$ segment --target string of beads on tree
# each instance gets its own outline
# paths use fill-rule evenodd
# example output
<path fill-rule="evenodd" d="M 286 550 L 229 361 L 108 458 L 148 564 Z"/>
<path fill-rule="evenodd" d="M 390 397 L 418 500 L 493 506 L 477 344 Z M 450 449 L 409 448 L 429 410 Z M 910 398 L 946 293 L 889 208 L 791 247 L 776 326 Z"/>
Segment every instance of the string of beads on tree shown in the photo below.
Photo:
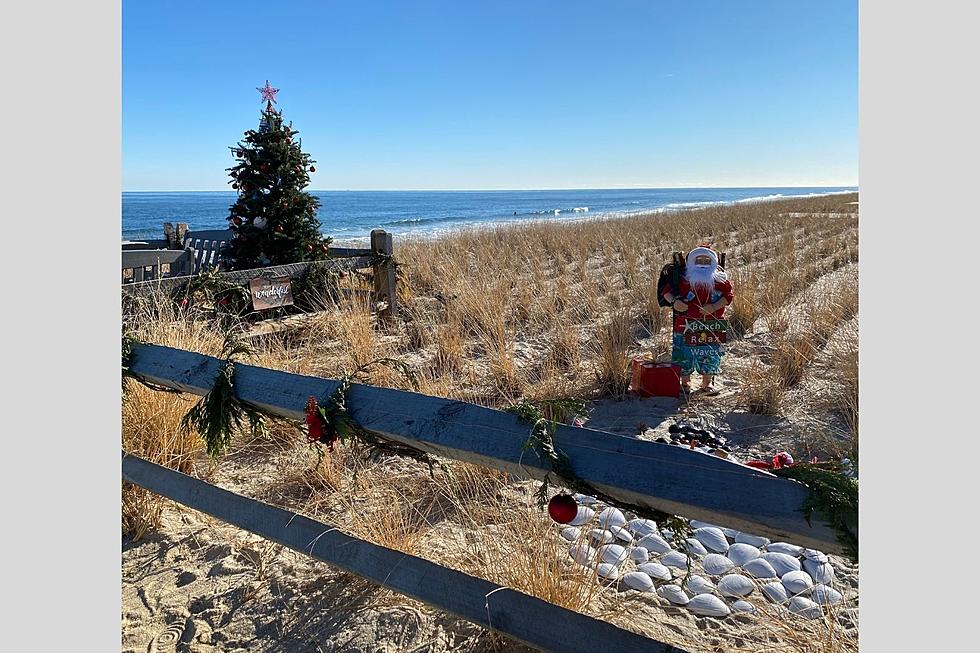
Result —
<path fill-rule="evenodd" d="M 228 169 L 232 188 L 238 191 L 238 199 L 230 208 L 228 220 L 234 237 L 222 251 L 226 269 L 247 269 L 329 258 L 331 238 L 322 236 L 317 215 L 320 200 L 304 190 L 310 183 L 309 173 L 315 172 L 315 162 L 303 149 L 291 122 L 286 124 L 280 111 L 273 107 L 277 91 L 267 83 L 260 90 L 266 103 L 258 129 L 247 130 L 242 141 L 230 148 L 237 161 L 235 166 Z"/>

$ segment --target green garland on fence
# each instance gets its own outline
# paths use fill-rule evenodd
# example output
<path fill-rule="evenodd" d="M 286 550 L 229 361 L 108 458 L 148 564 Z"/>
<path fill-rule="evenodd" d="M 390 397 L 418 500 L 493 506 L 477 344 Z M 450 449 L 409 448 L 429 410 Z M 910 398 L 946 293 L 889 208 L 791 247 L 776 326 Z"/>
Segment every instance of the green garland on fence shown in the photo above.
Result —
<path fill-rule="evenodd" d="M 250 293 L 247 288 L 231 282 L 224 278 L 217 268 L 206 268 L 180 287 L 174 295 L 174 299 L 181 308 L 187 308 L 201 301 L 210 303 L 219 314 L 228 315 L 243 315 L 249 308 L 251 301 Z"/>
<path fill-rule="evenodd" d="M 814 512 L 818 511 L 828 522 L 848 556 L 854 562 L 858 562 L 858 502 L 859 498 L 858 481 L 843 474 L 843 466 L 837 461 L 812 463 L 798 463 L 791 466 L 770 470 L 774 475 L 798 481 L 807 487 L 808 493 L 802 508 L 805 517 L 809 523 Z"/>
<path fill-rule="evenodd" d="M 352 372 L 341 377 L 339 384 L 322 405 L 311 395 L 306 407 L 308 435 L 311 445 L 317 448 L 318 455 L 322 456 L 322 446 L 326 446 L 332 451 L 337 441 L 353 444 L 362 457 L 375 460 L 384 453 L 409 457 L 427 465 L 432 476 L 434 465 L 438 465 L 448 474 L 450 470 L 426 452 L 408 445 L 391 441 L 357 423 L 350 410 L 348 396 L 351 385 L 362 377 L 367 370 L 376 365 L 386 366 L 402 374 L 411 384 L 414 390 L 418 390 L 418 379 L 413 369 L 402 361 L 390 358 L 378 358 L 360 366 Z"/>
<path fill-rule="evenodd" d="M 194 405 L 182 420 L 183 429 L 188 429 L 193 425 L 199 432 L 205 441 L 208 455 L 212 458 L 219 458 L 230 445 L 233 431 L 244 429 L 246 420 L 253 435 L 264 428 L 264 417 L 260 411 L 240 401 L 234 391 L 235 360 L 242 356 L 252 355 L 253 351 L 247 343 L 237 339 L 229 333 L 226 337 L 222 353 L 224 360 L 212 389 Z"/>

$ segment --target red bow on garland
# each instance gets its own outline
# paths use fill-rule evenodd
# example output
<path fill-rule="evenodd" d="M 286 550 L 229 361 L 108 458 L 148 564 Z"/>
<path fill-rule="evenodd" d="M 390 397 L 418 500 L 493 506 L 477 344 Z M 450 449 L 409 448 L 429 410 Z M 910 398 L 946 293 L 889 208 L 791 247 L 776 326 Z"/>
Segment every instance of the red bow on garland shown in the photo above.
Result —
<path fill-rule="evenodd" d="M 326 419 L 318 405 L 315 397 L 310 396 L 307 402 L 305 410 L 306 418 L 306 422 L 308 426 L 308 439 L 311 443 L 316 442 L 321 442 L 328 445 L 330 451 L 333 451 L 333 446 L 338 437 L 338 433 Z"/>

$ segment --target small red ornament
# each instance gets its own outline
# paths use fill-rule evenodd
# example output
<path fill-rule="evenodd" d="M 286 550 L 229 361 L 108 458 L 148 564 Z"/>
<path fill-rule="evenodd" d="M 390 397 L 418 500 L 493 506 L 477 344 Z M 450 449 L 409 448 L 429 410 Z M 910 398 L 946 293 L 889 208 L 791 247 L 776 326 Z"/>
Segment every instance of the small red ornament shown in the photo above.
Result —
<path fill-rule="evenodd" d="M 187 307 L 189 303 L 188 297 L 187 299 L 186 297 L 181 300 L 180 305 L 182 307 Z"/>
<path fill-rule="evenodd" d="M 306 247 L 308 253 L 311 253 L 313 250 L 313 246 L 310 244 L 309 243 Z"/>
<path fill-rule="evenodd" d="M 576 516 L 578 512 L 578 506 L 575 500 L 571 495 L 564 494 L 554 495 L 549 502 L 548 507 L 549 514 L 554 521 L 562 524 L 566 524 L 572 521 Z"/>
<path fill-rule="evenodd" d="M 218 305 L 222 305 L 223 306 L 228 304 L 228 299 L 226 298 L 221 298 L 217 303 Z"/>
<path fill-rule="evenodd" d="M 322 242 L 321 247 L 324 252 L 328 252 L 329 251 L 329 247 L 327 243 L 323 243 Z"/>
<path fill-rule="evenodd" d="M 268 165 L 266 164 L 261 164 L 260 169 L 263 172 L 267 172 L 268 170 Z"/>
<path fill-rule="evenodd" d="M 233 222 L 236 226 L 240 226 L 242 224 L 242 220 L 240 217 L 236 216 L 232 219 Z"/>
<path fill-rule="evenodd" d="M 280 233 L 284 233 L 284 229 L 283 225 L 280 224 L 276 226 L 276 231 Z"/>
<path fill-rule="evenodd" d="M 233 183 L 232 186 L 232 188 L 237 190 L 238 189 L 238 185 L 237 183 Z"/>
<path fill-rule="evenodd" d="M 314 173 L 315 171 L 315 167 L 310 165 L 309 172 Z"/>

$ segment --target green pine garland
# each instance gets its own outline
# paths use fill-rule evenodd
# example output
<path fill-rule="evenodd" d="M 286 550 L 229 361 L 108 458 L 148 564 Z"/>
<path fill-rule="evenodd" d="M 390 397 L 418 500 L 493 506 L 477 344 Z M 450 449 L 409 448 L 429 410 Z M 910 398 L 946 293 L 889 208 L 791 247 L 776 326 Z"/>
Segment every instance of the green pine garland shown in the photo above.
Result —
<path fill-rule="evenodd" d="M 213 387 L 182 419 L 182 428 L 189 429 L 193 424 L 205 441 L 208 455 L 215 459 L 221 456 L 230 445 L 233 431 L 244 429 L 246 420 L 252 433 L 260 432 L 264 427 L 264 418 L 260 411 L 241 402 L 235 394 L 234 385 L 235 359 L 244 356 L 252 355 L 253 351 L 247 343 L 237 339 L 229 333 L 226 338 L 222 353 L 225 358 Z"/>
<path fill-rule="evenodd" d="M 837 462 L 824 462 L 820 463 L 798 463 L 791 466 L 771 470 L 774 475 L 798 481 L 805 485 L 809 492 L 802 508 L 808 524 L 815 511 L 820 513 L 828 522 L 848 556 L 854 563 L 858 562 L 858 481 L 842 474 L 842 465 Z"/>
<path fill-rule="evenodd" d="M 353 444 L 363 458 L 376 460 L 384 453 L 409 457 L 427 465 L 430 471 L 430 476 L 434 474 L 434 466 L 438 465 L 445 473 L 450 473 L 449 469 L 425 452 L 405 444 L 391 441 L 364 427 L 358 423 L 351 413 L 348 398 L 349 389 L 355 381 L 361 379 L 366 371 L 379 364 L 395 370 L 405 377 L 417 392 L 419 386 L 417 376 L 412 368 L 404 362 L 391 358 L 379 358 L 364 364 L 342 377 L 338 386 L 322 405 L 317 401 L 317 410 L 322 422 L 325 442 L 318 440 L 311 443 L 322 457 L 322 447 L 325 443 L 332 451 L 335 441 Z"/>

